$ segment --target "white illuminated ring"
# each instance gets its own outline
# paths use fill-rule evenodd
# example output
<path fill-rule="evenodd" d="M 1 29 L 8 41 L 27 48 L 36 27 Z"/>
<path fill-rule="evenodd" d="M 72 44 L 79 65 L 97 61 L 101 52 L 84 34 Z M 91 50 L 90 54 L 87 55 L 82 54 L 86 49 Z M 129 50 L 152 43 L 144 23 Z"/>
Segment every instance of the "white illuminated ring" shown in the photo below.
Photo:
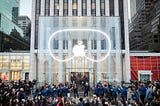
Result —
<path fill-rule="evenodd" d="M 70 58 L 62 60 L 57 58 L 52 54 L 51 47 L 51 43 L 52 37 L 53 39 L 55 35 L 62 32 L 67 32 L 70 31 L 68 32 L 82 31 L 83 31 L 98 32 L 105 36 L 107 38 L 108 42 L 108 51 L 104 57 L 100 59 L 96 60 L 88 57 L 86 55 L 85 57 L 89 60 L 93 62 L 100 62 L 104 60 L 109 56 L 111 49 L 111 42 L 109 37 L 105 32 L 95 29 L 61 29 L 63 30 L 59 30 L 55 32 L 51 35 L 49 39 L 48 46 L 49 52 L 53 59 L 54 59 L 60 62 L 64 62 L 72 60 L 75 56 L 73 56 Z"/>

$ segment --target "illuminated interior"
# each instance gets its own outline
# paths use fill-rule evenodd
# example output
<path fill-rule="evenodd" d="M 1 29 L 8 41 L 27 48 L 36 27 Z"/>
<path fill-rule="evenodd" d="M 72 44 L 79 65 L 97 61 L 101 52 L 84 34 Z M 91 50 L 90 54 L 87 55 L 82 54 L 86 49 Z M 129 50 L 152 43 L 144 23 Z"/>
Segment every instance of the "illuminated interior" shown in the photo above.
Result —
<path fill-rule="evenodd" d="M 30 58 L 29 53 L 8 53 L 4 54 L 0 54 L 0 78 L 3 80 L 11 80 L 18 81 L 20 79 L 25 79 L 26 75 L 25 77 L 26 74 L 24 73 L 29 73 L 30 65 Z"/>

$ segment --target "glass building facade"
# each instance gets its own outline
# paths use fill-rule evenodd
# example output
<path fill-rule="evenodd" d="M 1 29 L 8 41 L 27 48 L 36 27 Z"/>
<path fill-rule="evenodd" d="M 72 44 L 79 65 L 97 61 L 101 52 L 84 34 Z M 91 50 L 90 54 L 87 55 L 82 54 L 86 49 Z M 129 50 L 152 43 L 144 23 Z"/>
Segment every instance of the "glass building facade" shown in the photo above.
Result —
<path fill-rule="evenodd" d="M 24 38 L 23 30 L 20 27 L 19 29 L 18 23 L 19 7 L 19 2 L 16 0 L 0 0 L 0 52 L 9 52 L 15 50 L 29 50 L 30 47 L 28 42 Z"/>
<path fill-rule="evenodd" d="M 120 82 L 122 79 L 122 73 L 121 46 L 120 18 L 118 17 L 39 17 L 39 26 L 38 49 L 38 69 L 37 76 L 39 82 L 56 83 L 71 81 L 71 78 L 76 75 L 80 75 L 82 77 L 86 77 L 92 86 L 99 80 L 106 81 L 116 81 Z M 109 50 L 109 42 L 111 45 L 111 51 L 108 57 L 102 61 L 97 62 L 93 62 L 89 60 L 85 57 L 75 57 L 69 61 L 62 62 L 59 60 L 64 60 L 70 58 L 75 55 L 73 53 L 73 47 L 78 44 L 76 43 L 81 40 L 84 46 L 85 46 L 84 51 L 85 49 L 85 55 L 90 58 L 94 60 L 99 60 L 103 59 Z M 94 29 L 101 31 L 107 34 L 110 42 L 108 40 L 105 36 L 98 32 L 94 31 Z M 59 30 L 70 29 L 70 31 L 63 32 Z M 54 55 L 57 60 L 51 57 L 50 53 Z M 55 32 L 60 31 L 56 35 L 52 37 L 52 34 L 57 33 Z M 82 29 L 82 31 L 76 31 L 77 29 Z M 91 29 L 88 31 L 84 30 L 86 29 Z M 49 47 L 49 41 L 51 41 Z M 48 50 L 51 49 L 51 52 Z M 71 31 L 73 29 L 75 31 Z"/>
<path fill-rule="evenodd" d="M 20 34 L 23 38 L 23 33 L 22 28 L 21 30 L 18 26 L 18 19 L 19 5 L 17 1 L 15 0 L 1 0 L 0 3 L 0 31 L 4 32 L 5 34 L 10 35 L 10 34 L 14 28 L 15 29 L 16 29 L 19 34 L 20 32 Z"/>
<path fill-rule="evenodd" d="M 112 81 L 116 80 L 120 82 L 122 80 L 129 81 L 131 77 L 130 76 L 130 64 L 129 51 L 128 18 L 128 0 L 32 0 L 32 7 L 31 46 L 30 50 L 31 54 L 30 63 L 31 61 L 30 70 L 30 79 L 36 79 L 40 82 L 49 82 L 56 83 L 68 81 L 72 80 L 73 76 L 77 75 L 82 77 L 87 77 L 91 85 L 94 85 L 95 82 L 99 80 L 107 80 Z M 98 62 L 93 62 L 83 57 L 80 58 L 76 57 L 70 61 L 66 62 L 59 62 L 54 59 L 52 59 L 48 48 L 48 44 L 50 36 L 58 31 L 64 29 L 94 29 L 103 32 L 108 35 L 111 42 L 111 51 L 108 57 L 104 61 Z M 107 41 L 103 35 L 97 32 L 90 32 L 70 31 L 65 32 L 60 32 L 53 37 L 51 41 L 50 47 L 53 55 L 57 58 L 61 60 L 69 58 L 73 56 L 73 47 L 78 43 L 76 42 L 82 41 L 85 48 L 85 56 L 90 56 L 90 58 L 95 60 L 103 58 L 107 52 L 109 47 Z"/>
<path fill-rule="evenodd" d="M 0 53 L 0 78 L 3 80 L 9 80 L 18 81 L 20 79 L 27 79 L 29 78 L 29 74 L 30 60 L 30 53 Z"/>

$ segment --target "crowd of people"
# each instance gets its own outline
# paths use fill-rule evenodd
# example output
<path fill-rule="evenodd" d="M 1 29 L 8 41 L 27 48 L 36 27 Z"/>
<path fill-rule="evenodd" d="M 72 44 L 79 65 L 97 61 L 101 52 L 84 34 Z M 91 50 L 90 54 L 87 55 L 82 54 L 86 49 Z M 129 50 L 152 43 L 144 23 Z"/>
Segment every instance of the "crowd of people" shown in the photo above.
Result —
<path fill-rule="evenodd" d="M 31 95 L 33 88 L 33 87 L 36 83 L 36 80 L 31 81 L 33 82 L 25 80 L 20 80 L 16 82 L 14 81 L 2 81 L 0 78 L 0 106 L 21 106 L 25 103 L 23 102 L 28 102 L 29 104 L 29 96 Z M 28 106 L 30 105 L 25 105 Z"/>
<path fill-rule="evenodd" d="M 83 85 L 79 85 L 75 82 L 66 82 L 65 84 L 61 83 L 57 85 L 53 84 L 45 84 L 42 86 L 37 87 L 36 84 L 36 80 L 31 81 L 23 80 L 19 80 L 18 82 L 10 81 L 4 82 L 0 81 L 0 106 L 108 106 L 112 105 L 119 106 L 160 106 L 160 82 L 158 81 L 132 81 L 128 86 L 124 83 L 120 84 L 104 82 L 99 81 L 96 85 L 95 83 L 95 87 L 90 87 L 89 83 L 87 82 L 86 81 Z M 78 89 L 81 88 L 78 86 L 82 86 L 82 89 Z"/>

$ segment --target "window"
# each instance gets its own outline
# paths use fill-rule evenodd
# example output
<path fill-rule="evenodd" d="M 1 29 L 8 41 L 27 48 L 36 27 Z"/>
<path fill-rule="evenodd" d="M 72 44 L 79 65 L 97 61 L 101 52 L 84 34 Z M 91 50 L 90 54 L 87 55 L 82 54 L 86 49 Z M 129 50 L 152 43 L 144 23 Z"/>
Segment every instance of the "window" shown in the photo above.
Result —
<path fill-rule="evenodd" d="M 100 2 L 100 15 L 103 16 L 105 15 L 105 2 L 106 1 L 102 0 Z"/>
<path fill-rule="evenodd" d="M 72 3 L 77 3 L 77 0 L 72 0 Z"/>
<path fill-rule="evenodd" d="M 3 61 L 2 65 L 3 69 L 8 69 L 9 67 L 9 57 L 7 56 L 3 56 Z"/>
<path fill-rule="evenodd" d="M 58 40 L 54 40 L 53 43 L 53 49 L 58 49 L 58 42 L 59 44 Z"/>
<path fill-rule="evenodd" d="M 77 8 L 78 10 L 77 0 L 72 0 L 72 14 L 73 16 L 77 16 L 77 10 L 78 12 Z"/>
<path fill-rule="evenodd" d="M 68 40 L 63 40 L 63 49 L 68 49 Z"/>
<path fill-rule="evenodd" d="M 106 40 L 101 40 L 101 48 L 102 50 L 106 49 Z"/>
<path fill-rule="evenodd" d="M 63 9 L 63 14 L 64 16 L 68 16 L 68 0 L 64 0 L 63 7 L 64 11 Z"/>
<path fill-rule="evenodd" d="M 36 0 L 36 14 L 40 14 L 41 1 L 42 0 Z"/>
<path fill-rule="evenodd" d="M 68 16 L 68 9 L 65 9 L 63 12 L 64 16 Z"/>
<path fill-rule="evenodd" d="M 59 10 L 57 9 L 55 9 L 55 16 L 59 16 Z"/>
<path fill-rule="evenodd" d="M 109 0 L 110 13 L 110 16 L 114 16 L 114 0 Z"/>
<path fill-rule="evenodd" d="M 50 0 L 45 0 L 45 15 L 49 15 L 50 13 Z"/>
<path fill-rule="evenodd" d="M 91 2 L 91 14 L 92 16 L 96 16 L 96 2 L 97 1 L 93 0 Z"/>
<path fill-rule="evenodd" d="M 68 0 L 64 0 L 63 3 L 68 3 Z"/>
<path fill-rule="evenodd" d="M 86 16 L 87 14 L 87 4 L 86 0 L 82 0 L 82 16 Z"/>
<path fill-rule="evenodd" d="M 11 56 L 10 63 L 10 69 L 13 70 L 22 70 L 22 56 Z"/>
<path fill-rule="evenodd" d="M 92 40 L 91 43 L 92 49 L 97 49 L 97 41 L 96 40 Z"/>
<path fill-rule="evenodd" d="M 30 57 L 28 56 L 24 56 L 24 61 L 23 59 L 24 64 L 24 68 L 22 69 L 27 70 L 29 70 L 30 65 L 29 67 L 30 59 Z"/>
<path fill-rule="evenodd" d="M 77 10 L 73 10 L 72 13 L 73 16 L 77 16 Z"/>
<path fill-rule="evenodd" d="M 0 56 L 0 71 L 2 68 L 2 64 L 3 60 L 2 62 L 2 56 Z"/>

